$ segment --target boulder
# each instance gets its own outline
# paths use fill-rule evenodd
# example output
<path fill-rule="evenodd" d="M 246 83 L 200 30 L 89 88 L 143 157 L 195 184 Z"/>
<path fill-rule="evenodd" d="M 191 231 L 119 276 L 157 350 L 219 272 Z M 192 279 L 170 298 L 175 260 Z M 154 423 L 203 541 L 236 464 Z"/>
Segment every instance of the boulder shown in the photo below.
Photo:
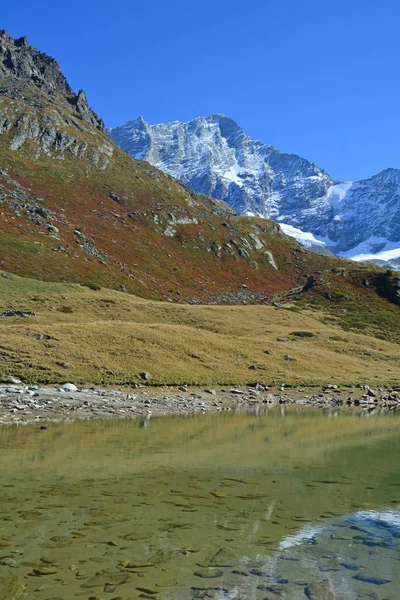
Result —
<path fill-rule="evenodd" d="M 151 373 L 147 372 L 141 372 L 140 375 L 141 379 L 145 381 L 149 381 L 153 378 Z"/>
<path fill-rule="evenodd" d="M 78 391 L 78 389 L 76 385 L 72 383 L 66 383 L 61 386 L 60 385 L 60 390 L 62 390 L 66 392 L 74 392 Z"/>

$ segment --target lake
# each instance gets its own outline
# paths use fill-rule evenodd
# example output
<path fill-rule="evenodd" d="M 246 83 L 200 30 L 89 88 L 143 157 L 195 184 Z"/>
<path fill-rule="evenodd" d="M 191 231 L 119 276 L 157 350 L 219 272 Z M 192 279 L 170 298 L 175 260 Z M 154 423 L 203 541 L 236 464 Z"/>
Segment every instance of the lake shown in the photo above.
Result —
<path fill-rule="evenodd" d="M 0 429 L 0 504 L 1 518 L 0 547 L 0 600 L 13 600 L 23 593 L 28 600 L 121 599 L 189 600 L 193 599 L 282 600 L 397 600 L 400 596 L 400 456 L 399 415 L 392 413 L 348 410 L 324 412 L 305 408 L 274 408 L 261 413 L 243 412 L 134 420 L 107 420 L 49 424 L 47 431 L 35 426 L 6 426 Z"/>

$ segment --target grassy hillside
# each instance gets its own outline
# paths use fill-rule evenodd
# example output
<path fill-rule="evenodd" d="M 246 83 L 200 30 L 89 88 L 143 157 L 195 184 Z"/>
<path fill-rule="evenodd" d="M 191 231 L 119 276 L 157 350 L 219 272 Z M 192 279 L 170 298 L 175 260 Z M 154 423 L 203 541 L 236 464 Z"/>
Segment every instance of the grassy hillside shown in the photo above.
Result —
<path fill-rule="evenodd" d="M 0 376 L 12 375 L 43 382 L 71 380 L 96 384 L 130 384 L 142 370 L 151 370 L 155 383 L 244 383 L 256 380 L 271 382 L 393 382 L 399 375 L 400 310 L 379 295 L 386 295 L 399 304 L 399 280 L 376 267 L 309 253 L 293 239 L 284 235 L 276 224 L 266 220 L 236 216 L 223 202 L 199 195 L 144 162 L 133 159 L 109 140 L 101 121 L 88 107 L 83 93 L 74 96 L 56 62 L 29 46 L 25 39 L 15 41 L 2 32 L 0 70 L 0 268 L 29 279 L 0 277 L 0 307 L 32 310 L 37 315 L 29 318 L 0 317 L 1 347 Z M 283 302 L 290 310 L 265 305 Z M 294 335 L 294 331 L 306 331 L 309 336 Z M 278 342 L 277 337 L 289 337 L 289 342 Z"/>
<path fill-rule="evenodd" d="M 306 384 L 367 382 L 374 385 L 396 383 L 400 377 L 400 348 L 398 344 L 368 335 L 344 331 L 334 317 L 325 311 L 288 305 L 287 309 L 270 306 L 195 306 L 155 302 L 108 289 L 94 290 L 74 284 L 48 283 L 13 276 L 0 278 L 0 311 L 7 309 L 34 311 L 36 315 L 28 318 L 14 317 L 0 317 L 1 358 L 0 377 L 4 379 L 10 375 L 19 376 L 26 380 L 42 382 L 73 381 L 83 384 L 129 384 L 139 379 L 139 372 L 146 370 L 153 374 L 155 384 L 226 384 L 230 383 L 243 384 L 252 382 Z M 289 338 L 285 343 L 277 339 Z"/>

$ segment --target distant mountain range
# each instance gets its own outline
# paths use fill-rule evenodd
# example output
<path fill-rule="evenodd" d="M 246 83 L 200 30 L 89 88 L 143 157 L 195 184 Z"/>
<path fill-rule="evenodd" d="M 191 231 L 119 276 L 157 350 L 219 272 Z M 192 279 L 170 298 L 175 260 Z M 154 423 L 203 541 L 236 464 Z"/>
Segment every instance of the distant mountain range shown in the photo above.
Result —
<path fill-rule="evenodd" d="M 108 131 L 112 140 L 133 156 L 147 162 L 184 183 L 198 192 L 227 201 L 239 215 L 253 215 L 275 220 L 285 232 L 313 250 L 331 253 L 356 260 L 368 261 L 400 270 L 400 169 L 388 169 L 367 180 L 343 183 L 333 180 L 325 171 L 309 161 L 294 154 L 287 154 L 252 138 L 232 119 L 218 113 L 207 117 L 200 117 L 186 123 L 176 121 L 149 125 L 141 117 Z"/>

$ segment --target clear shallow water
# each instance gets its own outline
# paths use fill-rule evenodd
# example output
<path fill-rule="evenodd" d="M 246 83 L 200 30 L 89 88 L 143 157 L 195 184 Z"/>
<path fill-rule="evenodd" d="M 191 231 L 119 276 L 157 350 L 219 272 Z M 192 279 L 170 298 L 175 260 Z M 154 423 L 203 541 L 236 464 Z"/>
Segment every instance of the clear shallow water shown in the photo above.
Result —
<path fill-rule="evenodd" d="M 50 425 L 46 432 L 34 427 L 9 427 L 0 429 L 0 600 L 13 600 L 24 588 L 25 598 L 42 600 L 154 598 L 160 600 L 222 599 L 397 600 L 400 596 L 400 456 L 399 417 L 394 414 L 364 415 L 355 412 L 325 413 L 297 408 L 284 412 L 278 409 L 259 416 L 247 413 L 192 416 L 185 418 L 161 418 L 148 421 L 100 421 Z"/>

